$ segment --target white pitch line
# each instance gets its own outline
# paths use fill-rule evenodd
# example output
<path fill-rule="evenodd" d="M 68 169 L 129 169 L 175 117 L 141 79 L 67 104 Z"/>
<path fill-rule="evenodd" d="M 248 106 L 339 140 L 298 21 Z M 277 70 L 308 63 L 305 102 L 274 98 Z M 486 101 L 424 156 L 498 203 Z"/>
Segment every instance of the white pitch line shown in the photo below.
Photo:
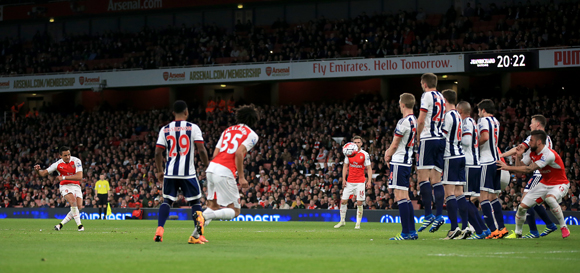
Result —
<path fill-rule="evenodd" d="M 427 254 L 427 256 L 446 257 L 455 257 L 478 258 L 503 258 L 514 259 L 512 258 L 519 259 L 529 259 L 533 257 L 525 256 L 501 256 L 501 255 L 524 254 L 551 254 L 572 253 L 576 253 L 580 251 L 544 251 L 522 252 L 496 252 L 492 253 L 472 254 L 445 253 L 433 254 Z M 535 259 L 557 260 L 576 261 L 580 261 L 580 258 L 568 258 L 548 257 L 536 256 Z"/>

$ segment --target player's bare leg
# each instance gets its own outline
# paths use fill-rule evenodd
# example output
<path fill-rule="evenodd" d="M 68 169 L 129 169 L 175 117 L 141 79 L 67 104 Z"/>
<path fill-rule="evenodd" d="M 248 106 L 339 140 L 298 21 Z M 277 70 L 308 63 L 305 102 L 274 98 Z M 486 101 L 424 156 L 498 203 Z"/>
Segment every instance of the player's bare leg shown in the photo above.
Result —
<path fill-rule="evenodd" d="M 345 226 L 345 221 L 347 209 L 348 200 L 341 200 L 340 215 L 341 219 L 340 222 L 335 225 L 334 228 L 339 228 L 343 226 Z"/>
<path fill-rule="evenodd" d="M 363 202 L 361 201 L 357 201 L 357 211 L 356 222 L 355 229 L 360 229 L 360 224 L 362 219 L 363 213 Z"/>

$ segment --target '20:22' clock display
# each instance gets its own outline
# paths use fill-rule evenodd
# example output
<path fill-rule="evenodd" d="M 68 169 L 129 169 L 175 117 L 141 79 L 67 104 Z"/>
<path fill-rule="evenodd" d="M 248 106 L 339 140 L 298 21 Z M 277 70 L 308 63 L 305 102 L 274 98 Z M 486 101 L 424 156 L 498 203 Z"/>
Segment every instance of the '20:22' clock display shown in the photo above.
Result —
<path fill-rule="evenodd" d="M 481 72 L 520 71 L 532 70 L 537 68 L 537 52 L 519 52 L 515 53 L 481 54 L 466 55 L 465 66 L 467 72 Z"/>

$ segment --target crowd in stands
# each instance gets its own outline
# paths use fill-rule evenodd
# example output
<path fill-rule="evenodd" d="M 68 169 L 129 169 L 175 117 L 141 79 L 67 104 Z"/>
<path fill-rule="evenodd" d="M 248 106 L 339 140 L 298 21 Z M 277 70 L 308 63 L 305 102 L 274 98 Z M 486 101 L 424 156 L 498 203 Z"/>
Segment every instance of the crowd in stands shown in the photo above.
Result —
<path fill-rule="evenodd" d="M 6 38 L 0 42 L 0 74 L 22 74 L 114 69 L 152 69 L 161 67 L 240 62 L 269 62 L 348 57 L 377 57 L 429 53 L 465 52 L 487 50 L 516 49 L 580 45 L 579 21 L 580 2 L 576 1 L 560 3 L 533 3 L 529 0 L 524 4 L 520 2 L 512 6 L 491 4 L 485 7 L 480 4 L 472 8 L 468 2 L 464 10 L 456 10 L 453 6 L 444 14 L 428 14 L 426 10 L 374 13 L 371 17 L 363 13 L 352 19 L 328 19 L 323 16 L 304 23 L 291 25 L 279 19 L 270 26 L 256 26 L 251 23 L 238 22 L 232 32 L 212 24 L 172 26 L 159 30 L 146 27 L 135 33 L 115 31 L 87 34 L 69 34 L 61 40 L 55 40 L 46 33 L 37 33 L 30 42 L 15 38 Z"/>
<path fill-rule="evenodd" d="M 386 188 L 390 171 L 383 161 L 384 152 L 392 140 L 394 127 L 400 117 L 397 100 L 383 100 L 376 96 L 338 103 L 273 106 L 259 107 L 261 119 L 255 130 L 261 139 L 244 161 L 246 178 L 250 184 L 249 189 L 241 189 L 241 204 L 243 208 L 262 208 L 285 209 L 301 208 L 318 209 L 338 209 L 342 186 L 342 170 L 344 158 L 341 147 L 355 135 L 361 135 L 365 140 L 364 149 L 370 154 L 374 176 L 372 188 L 366 192 L 365 209 L 397 209 L 392 190 Z M 59 159 L 58 148 L 63 145 L 70 145 L 72 155 L 82 159 L 84 175 L 82 186 L 85 198 L 84 207 L 95 207 L 95 195 L 94 186 L 100 174 L 104 174 L 111 185 L 109 201 L 113 208 L 131 208 L 138 204 L 145 208 L 157 208 L 164 199 L 160 193 L 162 183 L 155 178 L 154 150 L 159 128 L 173 119 L 169 110 L 136 111 L 130 110 L 109 110 L 104 107 L 94 111 L 80 111 L 66 115 L 40 110 L 40 115 L 21 116 L 0 125 L 0 197 L 2 207 L 63 207 L 68 206 L 58 191 L 58 180 L 53 176 L 41 178 L 32 171 L 34 164 L 40 164 L 43 169 Z M 517 99 L 510 98 L 495 99 L 498 109 L 496 116 L 501 121 L 500 146 L 503 152 L 522 142 L 529 132 L 530 116 L 541 112 L 549 119 L 547 131 L 554 143 L 554 149 L 562 156 L 571 185 L 568 195 L 562 201 L 562 210 L 577 210 L 580 191 L 580 153 L 578 147 L 580 140 L 580 102 L 577 97 Z M 216 109 L 207 113 L 202 105 L 190 110 L 190 120 L 200 125 L 210 159 L 222 131 L 234 122 L 233 114 L 226 110 Z M 500 195 L 505 210 L 516 209 L 529 176 L 513 174 L 511 183 Z M 423 206 L 419 197 L 416 174 L 412 174 L 409 195 L 418 210 Z M 204 168 L 198 158 L 197 163 L 198 176 L 202 184 L 206 183 Z M 182 196 L 173 206 L 188 206 Z M 349 206 L 354 208 L 355 200 L 349 200 Z"/>

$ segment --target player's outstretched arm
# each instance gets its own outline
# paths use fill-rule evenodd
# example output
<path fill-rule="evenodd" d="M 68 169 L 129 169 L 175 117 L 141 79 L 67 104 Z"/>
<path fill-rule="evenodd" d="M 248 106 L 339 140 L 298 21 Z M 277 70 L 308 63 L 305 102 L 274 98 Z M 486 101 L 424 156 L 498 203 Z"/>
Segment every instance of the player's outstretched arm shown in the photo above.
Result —
<path fill-rule="evenodd" d="M 46 170 L 41 170 L 41 169 L 40 165 L 36 165 L 35 164 L 34 169 L 37 173 L 39 176 L 43 177 L 48 175 L 48 171 Z"/>
<path fill-rule="evenodd" d="M 525 148 L 523 144 L 519 144 L 518 146 L 513 148 L 506 152 L 501 154 L 500 157 L 505 158 L 509 157 L 521 152 L 525 151 Z"/>
<path fill-rule="evenodd" d="M 195 142 L 196 148 L 205 167 L 207 167 L 209 164 L 208 154 L 204 144 L 203 142 Z"/>
<path fill-rule="evenodd" d="M 243 164 L 244 158 L 247 152 L 246 146 L 244 145 L 240 145 L 236 151 L 235 154 L 235 162 L 238 173 L 239 181 L 239 183 L 242 188 L 246 188 L 248 187 L 248 183 L 246 179 L 245 180 L 244 168 Z"/>
<path fill-rule="evenodd" d="M 519 166 L 510 166 L 500 160 L 499 160 L 495 162 L 497 163 L 496 164 L 500 170 L 505 170 L 513 172 L 527 173 L 531 173 L 535 171 L 536 170 L 540 169 L 540 165 L 539 167 L 535 162 L 533 162 L 529 165 Z"/>

